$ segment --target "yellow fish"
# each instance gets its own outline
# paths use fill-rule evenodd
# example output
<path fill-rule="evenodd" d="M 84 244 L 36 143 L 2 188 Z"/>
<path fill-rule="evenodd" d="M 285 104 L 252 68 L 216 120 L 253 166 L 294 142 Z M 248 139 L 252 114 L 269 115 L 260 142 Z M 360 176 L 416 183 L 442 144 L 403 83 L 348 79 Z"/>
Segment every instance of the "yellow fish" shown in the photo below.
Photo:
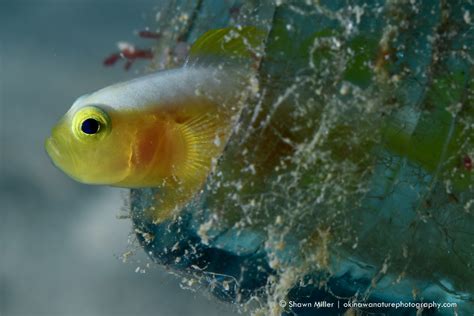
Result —
<path fill-rule="evenodd" d="M 178 209 L 200 189 L 211 170 L 212 164 L 221 154 L 244 102 L 251 68 L 241 60 L 250 60 L 253 53 L 249 51 L 262 42 L 261 34 L 252 26 L 239 29 L 229 28 L 206 33 L 191 47 L 189 59 L 183 67 L 155 73 L 126 82 L 113 85 L 79 98 L 53 129 L 45 145 L 47 152 L 56 166 L 75 180 L 89 184 L 107 185 L 129 188 L 158 187 L 161 193 L 157 200 L 157 208 L 152 214 L 156 222 L 169 218 L 174 209 Z"/>

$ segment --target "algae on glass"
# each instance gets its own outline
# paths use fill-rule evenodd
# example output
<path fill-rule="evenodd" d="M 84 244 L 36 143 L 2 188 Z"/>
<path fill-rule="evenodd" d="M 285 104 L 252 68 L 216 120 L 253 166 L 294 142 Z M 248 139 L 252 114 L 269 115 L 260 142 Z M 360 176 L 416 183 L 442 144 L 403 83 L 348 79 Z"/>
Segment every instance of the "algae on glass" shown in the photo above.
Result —
<path fill-rule="evenodd" d="M 152 259 L 182 276 L 184 285 L 196 289 L 206 289 L 219 298 L 261 315 L 288 313 L 304 314 L 315 310 L 284 305 L 282 301 L 311 302 L 322 300 L 340 303 L 339 313 L 359 309 L 343 307 L 346 302 L 423 302 L 456 303 L 457 307 L 435 309 L 438 315 L 467 314 L 473 312 L 474 275 L 474 191 L 472 163 L 474 156 L 474 56 L 473 3 L 469 1 L 368 1 L 232 1 L 164 1 L 157 10 L 157 30 L 162 36 L 157 42 L 151 69 L 173 67 L 183 62 L 178 52 L 209 30 L 239 25 L 254 26 L 264 32 L 265 38 L 255 77 L 246 88 L 251 92 L 215 169 L 209 176 L 204 187 L 171 219 L 156 224 L 144 215 L 149 208 L 156 207 L 156 189 L 133 189 L 131 195 L 131 211 L 138 238 Z M 416 313 L 415 307 L 392 309 L 374 307 L 361 310 L 368 312 Z M 336 310 L 319 309 L 330 316 Z"/>

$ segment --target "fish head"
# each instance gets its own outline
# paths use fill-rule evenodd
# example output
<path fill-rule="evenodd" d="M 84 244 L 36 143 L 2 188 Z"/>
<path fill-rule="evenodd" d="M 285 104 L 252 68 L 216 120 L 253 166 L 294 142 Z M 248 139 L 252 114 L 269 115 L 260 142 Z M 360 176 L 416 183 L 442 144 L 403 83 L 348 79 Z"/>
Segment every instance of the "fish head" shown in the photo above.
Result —
<path fill-rule="evenodd" d="M 131 132 L 122 129 L 114 128 L 115 122 L 113 109 L 103 105 L 89 105 L 77 107 L 73 106 L 59 121 L 53 128 L 50 137 L 44 142 L 47 153 L 57 167 L 71 177 L 80 182 L 90 184 L 113 185 L 124 179 L 130 171 L 130 162 Z"/>

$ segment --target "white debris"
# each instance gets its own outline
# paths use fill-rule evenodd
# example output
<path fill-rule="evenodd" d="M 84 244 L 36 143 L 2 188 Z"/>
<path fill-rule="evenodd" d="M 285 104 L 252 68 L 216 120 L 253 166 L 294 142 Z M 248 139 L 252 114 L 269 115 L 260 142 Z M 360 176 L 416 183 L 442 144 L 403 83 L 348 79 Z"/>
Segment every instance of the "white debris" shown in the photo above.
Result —
<path fill-rule="evenodd" d="M 350 85 L 345 82 L 343 82 L 341 86 L 340 91 L 339 91 L 341 95 L 347 95 L 350 90 Z"/>
<path fill-rule="evenodd" d="M 364 13 L 364 9 L 357 5 L 354 8 L 354 12 L 356 16 L 356 23 L 359 24 L 361 20 L 361 18 Z"/>
<path fill-rule="evenodd" d="M 464 13 L 463 17 L 465 22 L 465 23 L 470 24 L 471 24 L 471 20 L 472 22 L 471 18 L 470 13 L 467 9 Z"/>
<path fill-rule="evenodd" d="M 216 136 L 213 143 L 214 143 L 215 146 L 218 147 L 221 145 L 221 141 L 219 136 L 217 134 Z"/>
<path fill-rule="evenodd" d="M 208 245 L 209 243 L 209 237 L 207 234 L 210 229 L 211 229 L 213 221 L 212 220 L 212 219 L 200 225 L 198 232 L 199 237 L 200 237 L 203 244 Z"/>

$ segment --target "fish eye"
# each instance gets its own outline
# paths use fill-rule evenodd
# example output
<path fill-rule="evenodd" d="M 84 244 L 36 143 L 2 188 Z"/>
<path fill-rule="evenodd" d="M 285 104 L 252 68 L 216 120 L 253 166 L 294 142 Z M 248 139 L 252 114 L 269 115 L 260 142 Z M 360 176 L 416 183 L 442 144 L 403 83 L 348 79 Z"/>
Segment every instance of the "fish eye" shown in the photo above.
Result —
<path fill-rule="evenodd" d="M 74 115 L 72 122 L 72 130 L 74 134 L 79 140 L 87 142 L 96 141 L 102 139 L 107 136 L 111 129 L 111 121 L 109 116 L 107 112 L 96 106 L 88 106 L 78 110 Z"/>
<path fill-rule="evenodd" d="M 93 118 L 88 118 L 82 122 L 81 127 L 82 132 L 86 133 L 87 134 L 95 134 L 99 132 L 101 125 L 99 121 Z"/>

